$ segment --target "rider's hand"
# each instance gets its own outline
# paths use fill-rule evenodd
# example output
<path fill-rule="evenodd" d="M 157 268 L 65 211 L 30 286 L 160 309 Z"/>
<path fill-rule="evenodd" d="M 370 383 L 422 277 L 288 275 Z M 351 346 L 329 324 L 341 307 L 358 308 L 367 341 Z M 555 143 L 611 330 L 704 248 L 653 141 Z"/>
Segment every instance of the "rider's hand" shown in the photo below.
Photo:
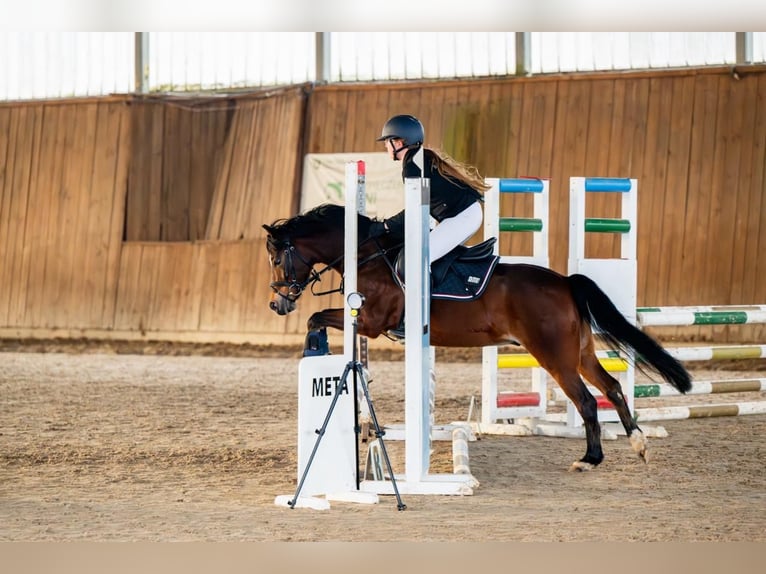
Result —
<path fill-rule="evenodd" d="M 372 221 L 369 228 L 368 237 L 373 238 L 379 237 L 388 233 L 388 229 L 385 221 Z"/>

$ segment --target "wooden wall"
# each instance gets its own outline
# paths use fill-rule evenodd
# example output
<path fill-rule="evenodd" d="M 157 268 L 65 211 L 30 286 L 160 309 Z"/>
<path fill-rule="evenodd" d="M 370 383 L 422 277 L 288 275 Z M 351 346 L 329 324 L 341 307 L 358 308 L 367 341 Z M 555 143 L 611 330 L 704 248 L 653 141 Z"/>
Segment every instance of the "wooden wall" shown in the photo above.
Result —
<path fill-rule="evenodd" d="M 305 321 L 312 311 L 339 303 L 338 297 L 302 299 L 300 312 L 283 319 L 267 309 L 269 275 L 261 225 L 296 213 L 303 155 L 310 152 L 363 152 L 383 149 L 374 141 L 384 121 L 394 113 L 414 113 L 425 123 L 427 144 L 476 165 L 484 176 L 551 178 L 551 267 L 566 272 L 568 220 L 568 181 L 570 176 L 636 177 L 639 181 L 639 305 L 766 304 L 766 185 L 766 67 L 748 67 L 734 75 L 727 69 L 551 76 L 470 81 L 304 86 L 248 94 L 204 97 L 123 97 L 0 104 L 0 336 L 78 336 L 273 343 L 302 341 Z M 659 336 L 734 341 L 763 339 L 766 328 L 741 326 L 677 328 L 658 332 Z M 619 199 L 600 195 L 588 202 L 588 216 L 616 217 Z M 588 256 L 617 256 L 618 241 L 602 234 L 588 240 Z M 530 234 L 513 234 L 502 238 L 503 253 L 527 253 L 531 248 Z M 527 197 L 503 198 L 503 212 L 523 217 L 532 209 Z"/>
<path fill-rule="evenodd" d="M 24 104 L 0 106 L 0 274 L 0 326 L 28 330 L 59 327 L 80 328 L 109 325 L 113 317 L 122 241 L 124 200 L 128 167 L 129 121 L 124 101 L 108 98 L 98 101 Z"/>

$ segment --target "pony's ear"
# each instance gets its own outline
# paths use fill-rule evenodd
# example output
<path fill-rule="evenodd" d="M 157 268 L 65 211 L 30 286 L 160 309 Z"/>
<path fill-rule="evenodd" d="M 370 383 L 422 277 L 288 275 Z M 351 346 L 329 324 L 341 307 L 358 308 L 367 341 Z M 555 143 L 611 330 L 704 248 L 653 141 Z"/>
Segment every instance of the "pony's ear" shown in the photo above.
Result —
<path fill-rule="evenodd" d="M 265 224 L 262 225 L 262 226 L 268 233 L 273 235 L 274 228 L 272 226 Z"/>

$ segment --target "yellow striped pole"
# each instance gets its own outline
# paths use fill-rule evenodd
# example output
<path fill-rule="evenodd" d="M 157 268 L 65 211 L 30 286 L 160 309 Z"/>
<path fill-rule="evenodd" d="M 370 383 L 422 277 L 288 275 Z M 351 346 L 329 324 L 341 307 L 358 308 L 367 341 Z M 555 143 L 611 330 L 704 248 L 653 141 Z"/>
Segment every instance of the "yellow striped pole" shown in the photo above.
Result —
<path fill-rule="evenodd" d="M 498 355 L 498 368 L 532 368 L 540 366 L 539 362 L 531 354 L 504 354 Z M 614 357 L 602 357 L 599 360 L 604 369 L 611 372 L 623 372 L 627 371 L 627 364 L 623 359 Z"/>

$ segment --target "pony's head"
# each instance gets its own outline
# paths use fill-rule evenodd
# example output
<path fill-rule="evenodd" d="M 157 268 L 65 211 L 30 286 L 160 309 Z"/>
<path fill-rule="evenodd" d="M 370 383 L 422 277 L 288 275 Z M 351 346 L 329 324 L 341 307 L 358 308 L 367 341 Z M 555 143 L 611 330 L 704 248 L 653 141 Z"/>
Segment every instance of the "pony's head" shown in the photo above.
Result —
<path fill-rule="evenodd" d="M 270 308 L 280 315 L 285 315 L 296 309 L 296 302 L 306 288 L 320 279 L 321 272 L 314 271 L 313 266 L 318 263 L 327 263 L 329 268 L 335 268 L 342 272 L 343 240 L 345 218 L 343 206 L 323 204 L 303 214 L 287 219 L 278 220 L 271 224 L 262 226 L 267 232 L 266 244 L 271 268 L 271 281 L 270 286 L 273 292 L 269 304 Z"/>

